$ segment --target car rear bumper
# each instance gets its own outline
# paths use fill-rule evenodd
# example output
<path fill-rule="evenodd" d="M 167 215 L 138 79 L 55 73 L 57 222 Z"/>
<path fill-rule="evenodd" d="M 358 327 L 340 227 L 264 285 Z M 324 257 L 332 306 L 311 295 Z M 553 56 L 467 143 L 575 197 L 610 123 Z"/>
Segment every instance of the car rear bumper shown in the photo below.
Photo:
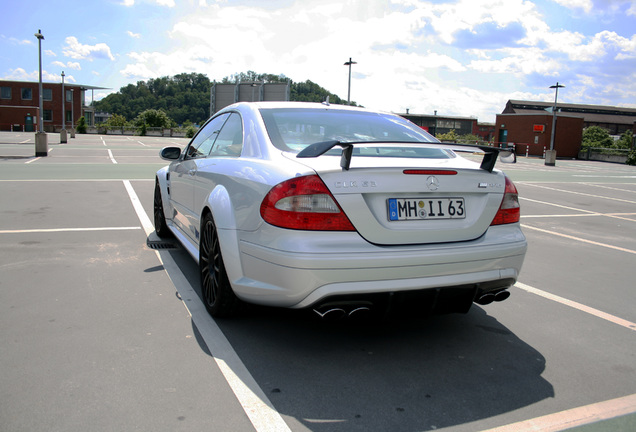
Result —
<path fill-rule="evenodd" d="M 516 281 L 524 259 L 527 243 L 518 224 L 490 227 L 486 234 L 479 239 L 467 242 L 418 246 L 377 246 L 364 241 L 355 233 L 310 233 L 268 228 L 258 234 L 244 236 L 239 242 L 241 274 L 232 279 L 232 286 L 237 295 L 245 301 L 272 306 L 303 308 L 316 304 L 329 297 L 336 296 L 397 292 L 460 286 L 485 283 L 491 289 L 505 288 Z"/>

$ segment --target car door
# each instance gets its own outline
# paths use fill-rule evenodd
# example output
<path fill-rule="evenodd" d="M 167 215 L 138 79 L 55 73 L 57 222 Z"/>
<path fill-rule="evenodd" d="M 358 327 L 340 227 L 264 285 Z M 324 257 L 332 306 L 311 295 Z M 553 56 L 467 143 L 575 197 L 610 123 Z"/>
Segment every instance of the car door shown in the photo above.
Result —
<path fill-rule="evenodd" d="M 178 228 L 194 242 L 197 241 L 199 215 L 195 212 L 194 199 L 194 179 L 199 168 L 199 162 L 208 156 L 223 124 L 227 118 L 229 114 L 221 114 L 205 124 L 187 146 L 183 158 L 171 165 L 170 185 L 171 189 L 170 195 L 171 203 L 175 211 L 174 221 Z"/>
<path fill-rule="evenodd" d="M 229 194 L 234 188 L 234 181 L 227 181 L 236 175 L 235 171 L 241 167 L 237 160 L 242 151 L 243 143 L 243 129 L 241 116 L 237 113 L 231 113 L 225 122 L 217 136 L 213 146 L 208 156 L 205 160 L 201 160 L 197 174 L 194 178 L 195 200 L 195 204 L 198 208 L 200 213 L 202 208 L 207 201 L 209 195 L 218 184 L 222 184 L 227 188 Z"/>

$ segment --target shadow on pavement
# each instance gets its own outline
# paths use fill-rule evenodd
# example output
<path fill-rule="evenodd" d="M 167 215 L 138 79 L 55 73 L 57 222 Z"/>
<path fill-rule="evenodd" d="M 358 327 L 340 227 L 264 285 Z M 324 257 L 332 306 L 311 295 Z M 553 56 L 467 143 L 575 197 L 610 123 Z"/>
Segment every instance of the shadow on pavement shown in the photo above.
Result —
<path fill-rule="evenodd" d="M 346 321 L 328 323 L 317 320 L 306 312 L 261 308 L 234 320 L 219 320 L 218 324 L 248 369 L 280 413 L 294 418 L 312 431 L 431 430 L 464 424 L 508 412 L 554 396 L 553 387 L 540 376 L 545 368 L 545 358 L 477 305 L 469 313 L 387 321 L 374 320 L 353 323 Z"/>

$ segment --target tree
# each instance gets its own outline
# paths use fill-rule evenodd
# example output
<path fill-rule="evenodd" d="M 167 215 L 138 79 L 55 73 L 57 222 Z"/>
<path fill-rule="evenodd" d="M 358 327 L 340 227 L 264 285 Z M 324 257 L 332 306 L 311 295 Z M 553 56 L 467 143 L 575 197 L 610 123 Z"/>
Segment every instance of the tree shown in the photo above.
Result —
<path fill-rule="evenodd" d="M 633 145 L 633 132 L 630 130 L 626 130 L 621 136 L 614 144 L 614 147 L 618 149 L 632 149 Z"/>
<path fill-rule="evenodd" d="M 121 115 L 117 114 L 113 114 L 112 116 L 108 118 L 106 122 L 102 123 L 102 126 L 107 127 L 123 127 L 127 125 L 128 123 L 125 117 Z"/>
<path fill-rule="evenodd" d="M 591 126 L 584 129 L 582 136 L 582 148 L 610 148 L 613 146 L 614 142 L 607 130 L 598 126 Z"/>
<path fill-rule="evenodd" d="M 138 115 L 133 122 L 136 126 L 141 127 L 145 125 L 146 127 L 150 127 L 169 128 L 173 126 L 173 122 L 163 110 L 147 109 Z"/>
<path fill-rule="evenodd" d="M 179 125 L 188 120 L 198 124 L 205 121 L 209 115 L 210 91 L 211 83 L 208 77 L 202 74 L 192 73 L 183 73 L 170 77 L 163 77 L 151 79 L 146 82 L 142 81 L 122 87 L 119 92 L 109 95 L 95 104 L 97 110 L 119 115 L 128 120 L 134 119 L 147 109 L 162 110 Z"/>

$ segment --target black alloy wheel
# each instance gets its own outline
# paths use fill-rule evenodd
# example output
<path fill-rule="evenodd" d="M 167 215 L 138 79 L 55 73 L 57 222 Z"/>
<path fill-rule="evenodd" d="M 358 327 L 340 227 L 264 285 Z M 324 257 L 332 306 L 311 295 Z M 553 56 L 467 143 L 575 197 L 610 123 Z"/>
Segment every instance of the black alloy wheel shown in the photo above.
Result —
<path fill-rule="evenodd" d="M 153 210 L 154 218 L 154 222 L 155 230 L 157 235 L 162 238 L 171 237 L 172 233 L 168 227 L 166 223 L 160 186 L 158 180 L 156 180 L 154 195 L 154 212 Z"/>
<path fill-rule="evenodd" d="M 241 305 L 241 301 L 235 296 L 228 279 L 221 252 L 218 235 L 213 218 L 211 214 L 206 214 L 202 222 L 199 252 L 199 262 L 201 282 L 201 293 L 204 304 L 209 313 L 214 317 L 230 317 L 237 314 Z"/>

